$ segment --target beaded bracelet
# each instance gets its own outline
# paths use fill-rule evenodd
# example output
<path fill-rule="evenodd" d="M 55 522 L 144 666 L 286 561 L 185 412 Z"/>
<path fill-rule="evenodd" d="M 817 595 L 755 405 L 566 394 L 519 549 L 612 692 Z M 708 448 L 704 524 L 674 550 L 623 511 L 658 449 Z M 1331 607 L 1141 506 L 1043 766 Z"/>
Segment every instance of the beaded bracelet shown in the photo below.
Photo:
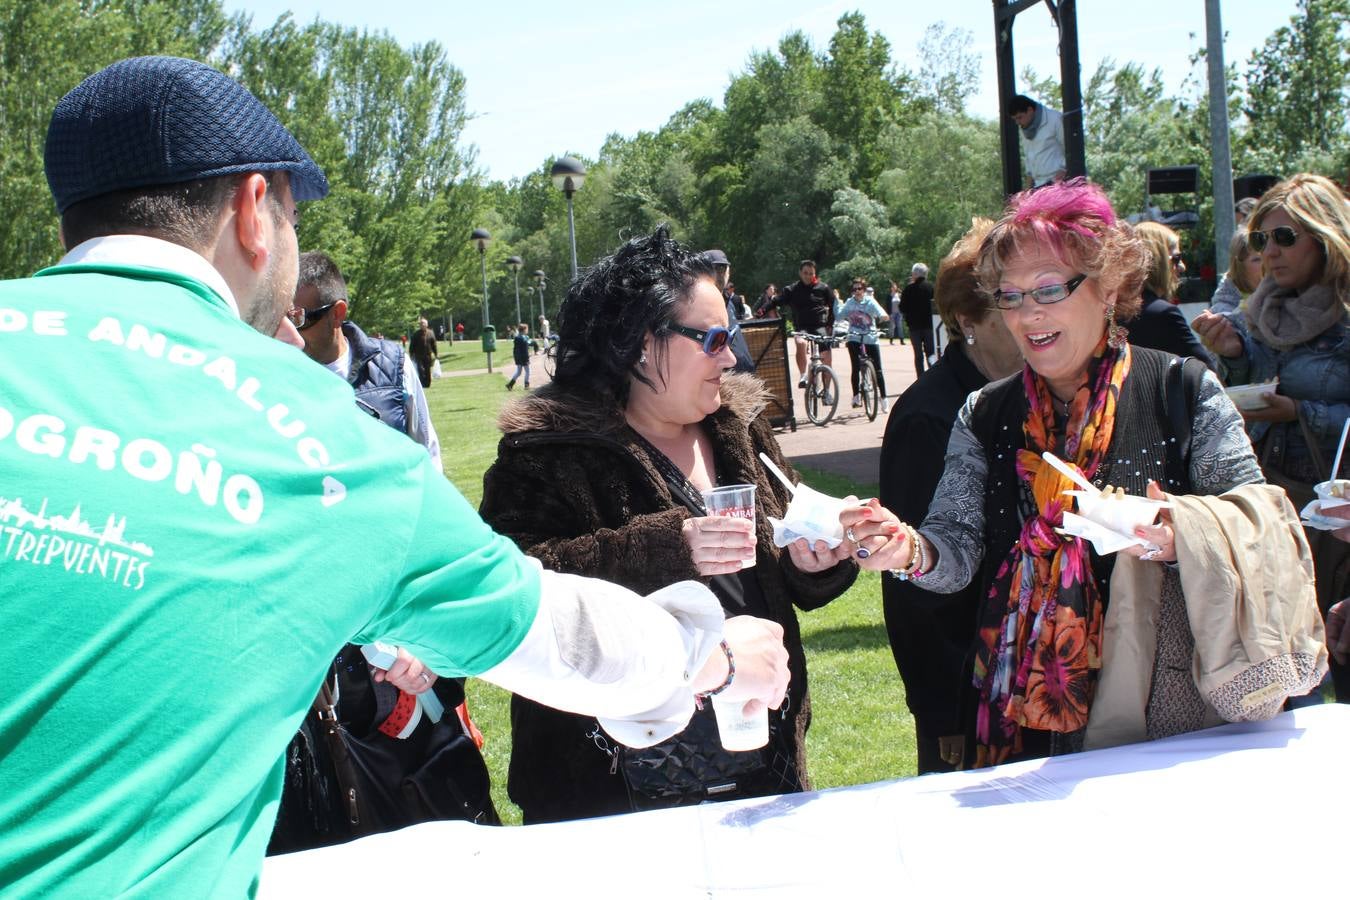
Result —
<path fill-rule="evenodd" d="M 911 559 L 902 569 L 891 570 L 891 574 L 899 580 L 905 581 L 920 577 L 924 574 L 924 551 L 917 530 L 907 523 L 902 523 L 905 530 L 907 538 L 911 543 Z"/>
<path fill-rule="evenodd" d="M 714 689 L 696 693 L 695 697 L 701 708 L 701 701 L 721 693 L 731 686 L 735 679 L 736 669 L 734 655 L 724 638 L 719 644 L 720 648 L 726 655 L 728 666 L 728 673 L 723 683 Z"/>

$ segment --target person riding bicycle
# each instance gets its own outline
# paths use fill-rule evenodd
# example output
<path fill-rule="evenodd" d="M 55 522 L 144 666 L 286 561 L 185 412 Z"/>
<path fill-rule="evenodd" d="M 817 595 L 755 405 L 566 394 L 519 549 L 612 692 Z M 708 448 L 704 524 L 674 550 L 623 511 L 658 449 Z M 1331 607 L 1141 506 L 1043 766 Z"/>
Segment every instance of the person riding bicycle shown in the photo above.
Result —
<path fill-rule="evenodd" d="M 852 365 L 851 382 L 853 393 L 852 407 L 857 408 L 862 406 L 859 377 L 862 357 L 867 356 L 874 363 L 877 385 L 881 394 L 880 412 L 887 412 L 886 389 L 881 363 L 878 325 L 887 322 L 889 318 L 883 308 L 874 297 L 865 296 L 866 282 L 856 278 L 851 284 L 851 296 L 842 306 L 840 318 L 848 323 L 847 341 L 846 345 Z"/>
<path fill-rule="evenodd" d="M 796 342 L 796 361 L 800 378 L 798 388 L 806 388 L 807 356 L 807 344 L 804 333 L 813 333 L 825 338 L 831 335 L 835 319 L 832 290 L 818 278 L 816 263 L 808 259 L 800 262 L 799 273 L 800 279 L 787 287 L 764 305 L 760 314 L 767 314 L 772 310 L 786 305 L 790 308 L 794 331 L 798 334 Z M 832 352 L 828 346 L 821 346 L 820 351 L 821 360 L 828 366 L 832 361 Z"/>

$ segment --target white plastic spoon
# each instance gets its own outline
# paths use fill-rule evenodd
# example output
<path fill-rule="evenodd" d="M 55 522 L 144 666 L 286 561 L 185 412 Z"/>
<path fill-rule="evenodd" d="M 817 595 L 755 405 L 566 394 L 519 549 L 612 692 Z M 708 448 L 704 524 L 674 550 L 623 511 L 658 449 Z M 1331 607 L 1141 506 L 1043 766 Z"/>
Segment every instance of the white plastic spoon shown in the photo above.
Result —
<path fill-rule="evenodd" d="M 1350 435 L 1350 417 L 1347 417 L 1343 427 L 1338 449 L 1330 475 L 1330 480 L 1337 480 L 1347 441 L 1347 435 Z"/>
<path fill-rule="evenodd" d="M 1100 490 L 1089 481 L 1079 472 L 1064 462 L 1049 450 L 1042 453 L 1042 458 L 1084 490 L 1095 493 L 1100 493 Z"/>
<path fill-rule="evenodd" d="M 765 453 L 759 452 L 759 457 L 768 470 L 783 484 L 790 496 L 795 494 L 796 488 L 770 458 Z"/>

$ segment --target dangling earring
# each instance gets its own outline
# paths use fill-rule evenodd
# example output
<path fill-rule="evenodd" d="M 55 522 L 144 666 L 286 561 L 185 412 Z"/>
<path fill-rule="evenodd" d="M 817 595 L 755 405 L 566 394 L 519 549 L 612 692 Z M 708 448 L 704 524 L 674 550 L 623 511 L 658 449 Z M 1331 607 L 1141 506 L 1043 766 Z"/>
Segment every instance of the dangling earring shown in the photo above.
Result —
<path fill-rule="evenodd" d="M 640 357 L 639 361 L 639 365 L 647 365 L 647 357 L 644 351 Z"/>
<path fill-rule="evenodd" d="M 1107 340 L 1110 347 L 1117 350 L 1125 346 L 1128 340 L 1128 333 L 1125 328 L 1118 324 L 1115 317 L 1115 304 L 1107 307 L 1105 314 L 1105 319 L 1107 323 Z"/>
<path fill-rule="evenodd" d="M 974 333 L 973 332 L 965 334 L 965 343 L 972 346 L 976 343 L 976 339 Z"/>

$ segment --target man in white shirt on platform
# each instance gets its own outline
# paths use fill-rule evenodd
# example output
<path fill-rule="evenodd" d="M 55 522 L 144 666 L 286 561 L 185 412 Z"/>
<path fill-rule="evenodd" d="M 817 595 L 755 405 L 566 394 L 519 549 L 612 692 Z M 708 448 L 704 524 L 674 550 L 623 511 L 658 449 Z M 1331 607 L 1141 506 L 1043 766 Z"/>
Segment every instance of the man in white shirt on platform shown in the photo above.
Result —
<path fill-rule="evenodd" d="M 1026 187 L 1033 189 L 1064 180 L 1066 172 L 1062 113 L 1036 102 L 1023 94 L 1013 96 L 1009 106 L 1011 119 L 1019 126 L 1022 155 L 1027 170 Z"/>

